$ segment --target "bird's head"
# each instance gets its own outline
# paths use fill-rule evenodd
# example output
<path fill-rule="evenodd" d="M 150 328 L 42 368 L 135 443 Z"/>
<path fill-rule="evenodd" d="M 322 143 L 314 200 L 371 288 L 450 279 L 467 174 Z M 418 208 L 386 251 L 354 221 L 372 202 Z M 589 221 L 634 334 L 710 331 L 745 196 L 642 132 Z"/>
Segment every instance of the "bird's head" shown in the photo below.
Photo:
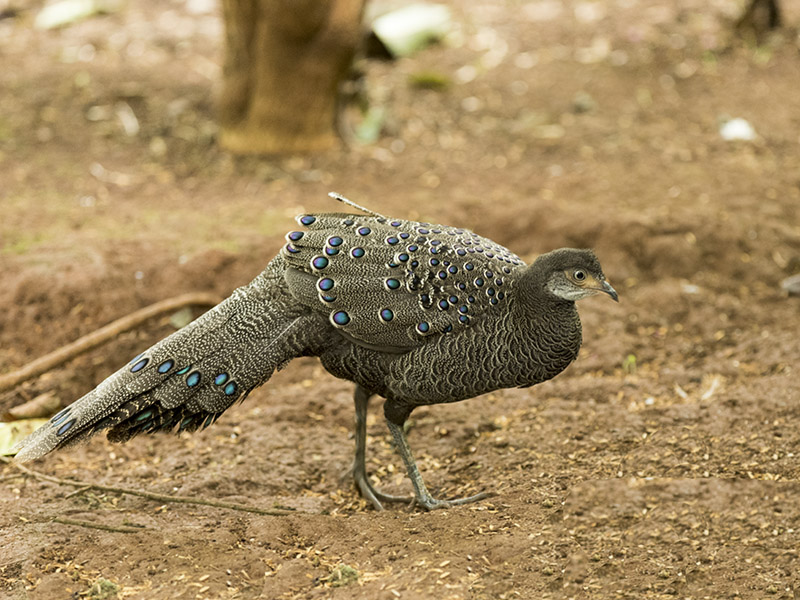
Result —
<path fill-rule="evenodd" d="M 600 293 L 607 293 L 613 300 L 618 301 L 618 294 L 606 279 L 598 260 L 591 250 L 584 249 L 562 248 L 539 256 L 530 267 L 536 272 L 539 280 L 545 291 L 563 300 L 576 301 Z"/>

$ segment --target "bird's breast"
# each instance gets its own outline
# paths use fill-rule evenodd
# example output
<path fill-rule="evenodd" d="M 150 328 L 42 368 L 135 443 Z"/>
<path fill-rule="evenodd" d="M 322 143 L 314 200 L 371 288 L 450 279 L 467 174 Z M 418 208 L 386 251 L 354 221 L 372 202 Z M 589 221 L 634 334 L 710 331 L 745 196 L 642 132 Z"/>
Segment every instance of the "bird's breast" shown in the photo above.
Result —
<path fill-rule="evenodd" d="M 394 397 L 422 404 L 458 401 L 503 388 L 530 386 L 549 379 L 561 372 L 576 358 L 581 341 L 580 322 L 568 319 L 559 326 L 522 327 L 512 322 L 512 315 L 508 314 L 502 318 L 487 320 L 481 325 L 454 336 L 442 336 L 407 354 L 398 357 L 391 364 L 386 376 L 387 392 Z"/>

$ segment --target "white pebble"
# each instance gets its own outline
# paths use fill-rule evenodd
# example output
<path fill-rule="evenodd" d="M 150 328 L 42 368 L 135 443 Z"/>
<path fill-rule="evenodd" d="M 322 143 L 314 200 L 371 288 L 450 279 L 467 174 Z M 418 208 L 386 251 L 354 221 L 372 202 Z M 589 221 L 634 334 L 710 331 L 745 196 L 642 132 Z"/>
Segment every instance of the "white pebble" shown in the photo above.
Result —
<path fill-rule="evenodd" d="M 753 141 L 756 137 L 756 132 L 750 123 L 744 119 L 740 118 L 736 118 L 728 121 L 723 124 L 720 129 L 720 134 L 723 139 L 727 141 L 740 140 Z"/>

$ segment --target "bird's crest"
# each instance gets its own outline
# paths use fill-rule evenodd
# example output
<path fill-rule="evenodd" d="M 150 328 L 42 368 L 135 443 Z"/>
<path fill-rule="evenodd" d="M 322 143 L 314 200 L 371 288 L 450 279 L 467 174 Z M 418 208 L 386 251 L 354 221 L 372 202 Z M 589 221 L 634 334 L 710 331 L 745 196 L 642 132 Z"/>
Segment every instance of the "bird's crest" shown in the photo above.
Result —
<path fill-rule="evenodd" d="M 350 200 L 338 193 L 334 192 L 329 192 L 328 196 L 345 204 L 363 212 L 370 215 L 380 218 L 388 218 L 381 214 L 361 206 Z"/>

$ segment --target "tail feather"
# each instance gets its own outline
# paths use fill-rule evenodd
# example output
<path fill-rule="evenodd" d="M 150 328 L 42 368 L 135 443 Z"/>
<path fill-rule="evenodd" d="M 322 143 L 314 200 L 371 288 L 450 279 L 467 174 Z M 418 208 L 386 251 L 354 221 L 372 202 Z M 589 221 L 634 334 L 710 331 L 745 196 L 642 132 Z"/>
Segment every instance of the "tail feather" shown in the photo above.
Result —
<path fill-rule="evenodd" d="M 113 442 L 125 442 L 137 435 L 142 433 L 194 431 L 206 427 L 215 421 L 222 412 L 214 413 L 203 411 L 193 412 L 185 407 L 179 407 L 172 409 L 161 409 L 157 405 L 149 404 L 142 409 L 114 425 L 105 424 L 101 427 L 96 427 L 92 433 L 110 427 L 108 434 L 108 439 Z M 128 410 L 135 409 L 137 404 L 130 402 L 131 406 Z M 123 406 L 120 410 L 127 408 Z"/>
<path fill-rule="evenodd" d="M 27 461 L 40 457 L 55 449 L 72 445 L 106 428 L 111 441 L 125 441 L 138 434 L 159 431 L 190 431 L 209 426 L 225 410 L 271 377 L 274 371 L 305 350 L 298 338 L 304 318 L 304 310 L 286 304 L 280 289 L 269 290 L 269 268 L 249 286 L 239 289 L 228 299 L 187 326 L 158 343 L 109 377 L 96 388 L 60 412 L 47 423 L 18 444 L 17 461 Z"/>

